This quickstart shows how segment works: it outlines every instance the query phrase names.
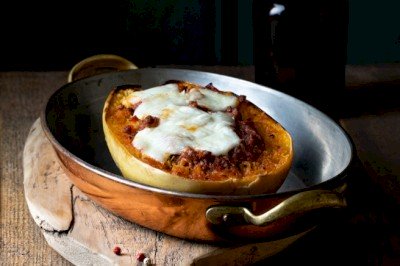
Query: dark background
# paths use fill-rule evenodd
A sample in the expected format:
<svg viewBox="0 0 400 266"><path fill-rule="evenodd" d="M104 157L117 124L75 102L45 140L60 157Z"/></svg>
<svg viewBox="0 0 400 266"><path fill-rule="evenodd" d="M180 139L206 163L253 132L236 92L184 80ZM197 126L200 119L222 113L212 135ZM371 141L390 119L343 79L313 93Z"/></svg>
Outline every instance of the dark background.
<svg viewBox="0 0 400 266"><path fill-rule="evenodd" d="M12 69L32 69L36 70L59 69L68 69L78 61L88 56L100 53L112 53L121 55L131 60L140 67L158 64L182 63L199 64L212 64L217 63L214 50L215 22L215 5L213 1L186 1L182 0L168 1L133 1L127 0L105 1L79 1L74 0L49 2L37 1L17 1L9 2L7 7L2 7L1 24L3 33L0 64L3 70Z"/></svg>
<svg viewBox="0 0 400 266"><path fill-rule="evenodd" d="M128 58L140 67L165 64L250 65L254 63L252 7L254 1L235 0L231 1L224 0L206 1L197 0L139 1L130 0L102 1L61 1L3 1L0 8L1 32L0 70L67 70L80 60L88 56L100 53L115 53ZM362 64L396 62L400 61L400 18L398 14L400 4L392 0L369 1L357 0L349 0L348 38L346 64ZM342 0L307 1L303 6L324 2L338 3ZM282 0L269 2L294 2Z"/></svg>

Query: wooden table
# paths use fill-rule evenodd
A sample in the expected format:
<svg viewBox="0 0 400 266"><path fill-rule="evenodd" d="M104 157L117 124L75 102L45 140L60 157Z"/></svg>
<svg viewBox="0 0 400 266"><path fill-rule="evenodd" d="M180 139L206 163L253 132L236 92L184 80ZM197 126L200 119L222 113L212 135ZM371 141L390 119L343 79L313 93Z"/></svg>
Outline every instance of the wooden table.
<svg viewBox="0 0 400 266"><path fill-rule="evenodd" d="M282 253L265 261L272 265L288 262L306 263L313 265L337 265L345 260L356 265L400 265L400 106L400 100L394 96L394 90L400 91L400 65L375 65L373 66L348 66L346 73L348 94L347 109L352 111L344 114L340 121L355 142L360 160L360 174L351 181L354 192L349 199L351 206L344 216L320 228L299 241ZM0 260L2 265L69 265L71 264L50 248L30 215L24 198L22 162L22 152L29 129L38 116L49 94L67 82L67 71L55 72L0 72L0 131L1 193ZM192 67L191 68L226 74L254 81L254 69L250 67ZM349 106L351 101L362 103L352 110Z"/></svg>

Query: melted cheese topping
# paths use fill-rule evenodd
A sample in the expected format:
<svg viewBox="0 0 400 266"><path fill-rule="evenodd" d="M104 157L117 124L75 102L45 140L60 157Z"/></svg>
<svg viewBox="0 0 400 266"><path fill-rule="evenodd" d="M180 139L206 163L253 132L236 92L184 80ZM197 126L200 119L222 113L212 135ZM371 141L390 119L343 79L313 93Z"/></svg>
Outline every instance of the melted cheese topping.
<svg viewBox="0 0 400 266"><path fill-rule="evenodd" d="M140 120L149 115L160 118L159 126L152 128L146 128L138 132L132 141L132 145L146 155L160 162L164 162L171 154L180 154L187 146L198 150L205 150L210 152L215 156L226 154L233 148L239 144L240 140L236 133L233 131L234 122L233 118L224 112L229 106L234 107L238 105L238 100L236 96L223 94L209 90L200 88L201 89L194 88L187 92L184 91L180 92L176 84L168 84L141 91L135 91L128 101L132 105L141 102L139 106L135 109L134 113ZM188 105L191 101L195 101L200 105L212 111L213 112L206 112Z"/></svg>

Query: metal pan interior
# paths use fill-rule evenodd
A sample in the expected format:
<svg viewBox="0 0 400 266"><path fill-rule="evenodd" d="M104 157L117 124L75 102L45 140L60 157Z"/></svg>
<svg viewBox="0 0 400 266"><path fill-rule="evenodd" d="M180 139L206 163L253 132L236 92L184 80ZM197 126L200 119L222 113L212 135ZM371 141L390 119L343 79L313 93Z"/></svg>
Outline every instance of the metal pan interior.
<svg viewBox="0 0 400 266"><path fill-rule="evenodd" d="M185 80L203 85L210 83L222 90L228 90L240 95L246 95L248 99L265 111L286 128L292 136L294 145L294 161L288 177L277 193L284 193L311 188L343 176L350 164L353 154L353 148L350 139L341 127L326 115L309 105L297 99L272 89L250 82L235 78L217 74L190 70L149 68L103 74L69 83L57 90L49 99L42 114L42 121L45 131L54 145L60 150L69 154L83 166L122 183L158 192L186 196L199 196L153 188L145 185L141 185L126 179L121 176L108 151L104 138L101 121L102 110L106 97L115 86L126 84L139 84L144 88L149 88L163 83L168 80Z"/></svg>

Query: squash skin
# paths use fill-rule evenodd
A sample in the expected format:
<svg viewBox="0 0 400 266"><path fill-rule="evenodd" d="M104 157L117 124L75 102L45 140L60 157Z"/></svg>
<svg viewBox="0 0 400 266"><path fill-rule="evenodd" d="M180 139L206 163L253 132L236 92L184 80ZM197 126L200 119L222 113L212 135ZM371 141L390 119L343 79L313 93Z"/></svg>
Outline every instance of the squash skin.
<svg viewBox="0 0 400 266"><path fill-rule="evenodd" d="M230 178L223 180L206 180L192 179L179 176L157 168L146 162L140 159L131 152L118 133L110 125L110 119L113 119L113 114L124 96L124 90L114 88L108 96L104 105L102 117L103 129L107 145L110 153L114 161L124 177L139 183L163 189L175 191L202 194L225 195L248 195L272 193L276 192L285 180L287 176L291 166L293 158L293 148L291 136L281 125L253 104L246 100L239 110L244 119L249 118L255 122L257 130L267 144L271 147L271 143L278 143L271 149L271 154L275 154L273 159L274 163L269 163L266 170L261 169L241 178ZM264 130L266 128L272 129L274 133L273 141L268 135L268 132Z"/></svg>

